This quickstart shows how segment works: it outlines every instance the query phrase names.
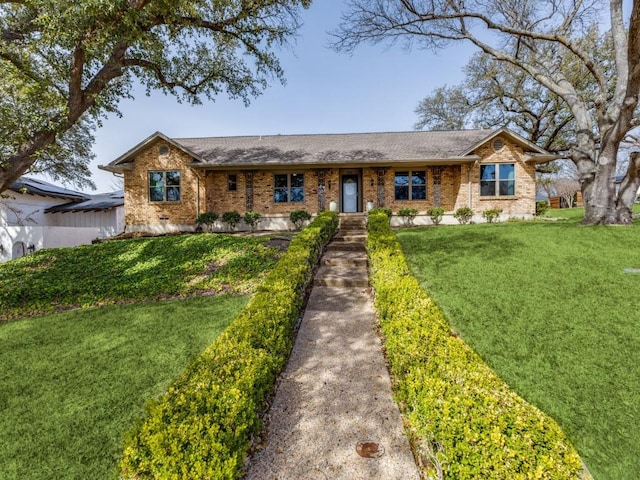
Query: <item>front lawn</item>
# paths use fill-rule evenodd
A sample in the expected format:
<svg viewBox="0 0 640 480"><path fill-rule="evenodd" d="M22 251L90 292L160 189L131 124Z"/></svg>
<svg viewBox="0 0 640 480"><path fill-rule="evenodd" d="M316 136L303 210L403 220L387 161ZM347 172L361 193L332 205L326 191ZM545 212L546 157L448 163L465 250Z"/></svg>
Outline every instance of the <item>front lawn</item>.
<svg viewBox="0 0 640 480"><path fill-rule="evenodd" d="M578 227L577 218L551 223L531 222L419 228L398 231L398 236L412 271L444 311L456 331L522 396L555 418L577 448L596 480L637 480L640 476L640 337L637 294L640 284L640 274L624 272L640 268L640 260L637 227Z"/></svg>
<svg viewBox="0 0 640 480"><path fill-rule="evenodd" d="M78 247L46 250L0 265L0 439L0 475L1 479L94 479L117 478L125 433L131 431L136 419L141 420L146 402L161 395L167 387L233 320L280 256L279 249L268 247L268 237L247 237L228 235L200 234L126 240ZM77 310L40 316L34 314L74 308L83 307Z"/></svg>
<svg viewBox="0 0 640 480"><path fill-rule="evenodd" d="M268 237L247 237L218 234L192 234L105 242L101 244L69 248L49 249L0 265L0 321L27 315L46 313L72 308L153 299L205 291L235 293L250 293L275 263L279 255L278 249L265 247Z"/></svg>
<svg viewBox="0 0 640 480"><path fill-rule="evenodd" d="M174 378L215 338L238 313L247 300L245 296L219 296L79 310L0 324L0 471L2 480L99 479L116 478L124 434L131 429L134 420L141 417L146 400L160 395Z"/></svg>

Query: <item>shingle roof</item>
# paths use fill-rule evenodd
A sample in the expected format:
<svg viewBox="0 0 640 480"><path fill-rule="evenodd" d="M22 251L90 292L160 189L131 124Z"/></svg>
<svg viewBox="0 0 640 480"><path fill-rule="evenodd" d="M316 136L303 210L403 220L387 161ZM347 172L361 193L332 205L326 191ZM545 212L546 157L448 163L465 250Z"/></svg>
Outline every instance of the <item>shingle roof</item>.
<svg viewBox="0 0 640 480"><path fill-rule="evenodd" d="M46 209L44 213L67 212L92 211L107 210L124 205L124 194L123 190L112 192L88 196L84 201L54 206Z"/></svg>
<svg viewBox="0 0 640 480"><path fill-rule="evenodd" d="M67 199L77 201L87 198L85 194L57 186L44 181L23 176L11 184L9 189L18 193L26 193L34 195L47 196L47 197Z"/></svg>
<svg viewBox="0 0 640 480"><path fill-rule="evenodd" d="M253 136L195 138L178 138L172 140L194 154L203 165L212 166L248 166L334 164L357 163L382 163L392 161L420 161L452 159L463 156L469 149L491 135L492 130L463 130L465 131L405 132L345 134Z"/></svg>
<svg viewBox="0 0 640 480"><path fill-rule="evenodd" d="M183 151L194 159L190 166L204 168L238 168L308 166L388 165L392 163L426 163L440 165L473 162L478 159L474 150L498 135L503 134L522 146L528 154L531 161L544 162L557 158L506 128L496 130L424 131L374 133L286 135L186 138L170 138L160 132L156 132L107 165L98 167L104 170L119 173L132 168L134 160L139 153L158 141L164 141Z"/></svg>

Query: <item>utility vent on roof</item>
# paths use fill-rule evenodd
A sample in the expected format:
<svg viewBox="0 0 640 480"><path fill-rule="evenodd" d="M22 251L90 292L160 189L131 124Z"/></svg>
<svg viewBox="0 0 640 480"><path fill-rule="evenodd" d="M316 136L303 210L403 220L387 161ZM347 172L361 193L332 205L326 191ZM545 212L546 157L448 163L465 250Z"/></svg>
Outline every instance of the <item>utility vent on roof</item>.
<svg viewBox="0 0 640 480"><path fill-rule="evenodd" d="M168 155L169 151L169 150L168 146L164 145L161 145L159 148L159 154L160 156L164 156Z"/></svg>
<svg viewBox="0 0 640 480"><path fill-rule="evenodd" d="M504 146L504 143L502 139L498 138L497 138L493 140L492 146L493 150L497 152L497 151L501 150Z"/></svg>

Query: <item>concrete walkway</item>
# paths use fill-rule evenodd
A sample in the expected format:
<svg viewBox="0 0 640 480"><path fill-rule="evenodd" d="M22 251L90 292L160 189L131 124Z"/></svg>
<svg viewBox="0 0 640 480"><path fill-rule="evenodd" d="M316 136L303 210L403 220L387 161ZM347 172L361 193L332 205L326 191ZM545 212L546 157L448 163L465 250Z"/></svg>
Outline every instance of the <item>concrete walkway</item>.
<svg viewBox="0 0 640 480"><path fill-rule="evenodd" d="M419 480L419 475L403 429L398 409L392 398L390 381L376 328L375 316L369 291L363 217L342 217L340 231L328 247L316 276L311 294L290 359L283 374L268 416L268 434L248 467L246 480L314 480L319 479L380 480Z"/></svg>

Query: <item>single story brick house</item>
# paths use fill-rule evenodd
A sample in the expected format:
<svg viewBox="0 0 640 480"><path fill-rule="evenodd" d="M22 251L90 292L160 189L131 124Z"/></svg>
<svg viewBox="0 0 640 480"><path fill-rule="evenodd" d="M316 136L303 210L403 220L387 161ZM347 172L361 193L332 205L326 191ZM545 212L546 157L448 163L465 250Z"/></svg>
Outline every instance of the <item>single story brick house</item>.
<svg viewBox="0 0 640 480"><path fill-rule="evenodd" d="M557 157L506 128L493 130L427 131L376 133L251 136L196 138L170 138L158 131L101 169L124 176L126 229L154 231L189 230L194 228L197 214L213 211L220 215L227 211L256 211L263 215L260 227L264 229L289 229L289 212L304 209L313 214L329 209L345 213L365 212L374 206L391 208L395 212L404 207L416 208L422 215L416 218L415 224L430 222L424 214L431 206L443 206L449 215L462 206L470 207L479 221L484 210L497 207L503 209L503 216L532 217L535 212L535 164L551 161Z"/></svg>

